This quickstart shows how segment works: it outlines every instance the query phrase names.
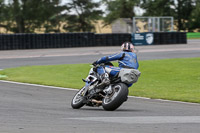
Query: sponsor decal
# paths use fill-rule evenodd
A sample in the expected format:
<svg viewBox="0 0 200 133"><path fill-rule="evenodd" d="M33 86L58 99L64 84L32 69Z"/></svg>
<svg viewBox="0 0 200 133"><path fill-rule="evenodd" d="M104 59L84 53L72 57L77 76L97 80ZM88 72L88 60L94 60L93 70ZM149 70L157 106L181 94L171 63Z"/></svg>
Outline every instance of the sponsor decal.
<svg viewBox="0 0 200 133"><path fill-rule="evenodd" d="M148 33L147 35L146 33L146 41L148 44L152 44L153 42L153 34L152 33Z"/></svg>
<svg viewBox="0 0 200 133"><path fill-rule="evenodd" d="M133 36L132 40L134 45L149 45L153 44L154 38L154 34L152 33L146 32L148 33L133 33L133 34L132 38Z"/></svg>

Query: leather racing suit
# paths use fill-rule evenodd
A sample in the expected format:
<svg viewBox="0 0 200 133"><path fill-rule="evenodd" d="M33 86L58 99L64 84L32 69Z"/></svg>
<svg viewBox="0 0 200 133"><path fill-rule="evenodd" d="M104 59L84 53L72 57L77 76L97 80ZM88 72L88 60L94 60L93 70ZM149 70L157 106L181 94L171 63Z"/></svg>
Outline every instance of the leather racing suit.
<svg viewBox="0 0 200 133"><path fill-rule="evenodd" d="M134 69L138 69L139 65L138 63L137 56L135 53L126 51L122 51L122 52L112 55L108 56L105 56L96 61L96 64L99 64L108 62L118 60L118 63L119 67L117 67L106 65L105 68L101 66L97 68L97 70L98 74L102 75L106 73L106 71L109 75L110 76L116 76L121 69L124 68ZM133 84L129 85L129 88L131 85Z"/></svg>

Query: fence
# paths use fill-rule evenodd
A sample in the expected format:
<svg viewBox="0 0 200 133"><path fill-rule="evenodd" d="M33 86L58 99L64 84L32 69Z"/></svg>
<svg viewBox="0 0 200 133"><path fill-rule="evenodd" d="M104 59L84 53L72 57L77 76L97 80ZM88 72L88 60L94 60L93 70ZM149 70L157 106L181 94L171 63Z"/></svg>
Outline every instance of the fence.
<svg viewBox="0 0 200 133"><path fill-rule="evenodd" d="M187 43L187 39L186 32L155 32L154 35L154 43L152 43L156 45L161 44L185 44Z"/></svg>
<svg viewBox="0 0 200 133"><path fill-rule="evenodd" d="M53 34L0 34L0 50L4 50L25 49L31 49L52 48L59 48L76 47L80 47L99 46L120 46L123 42L127 41L131 41L132 35L128 33L116 34L118 33L112 34L104 34L84 33L57 33ZM173 43L171 44L178 43L187 43L186 37L186 33L175 33L171 34L163 33L155 33L154 32L155 36L154 44L166 44ZM172 39L171 41L169 40Z"/></svg>

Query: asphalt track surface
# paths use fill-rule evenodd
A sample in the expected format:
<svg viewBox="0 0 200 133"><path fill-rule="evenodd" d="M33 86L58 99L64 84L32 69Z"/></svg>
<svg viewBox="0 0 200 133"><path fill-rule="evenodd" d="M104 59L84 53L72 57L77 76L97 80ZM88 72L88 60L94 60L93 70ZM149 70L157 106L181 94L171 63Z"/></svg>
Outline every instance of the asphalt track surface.
<svg viewBox="0 0 200 133"><path fill-rule="evenodd" d="M200 105L196 104L177 102L130 97L120 108L115 111L105 111L100 107L93 108L89 107L84 107L78 110L72 109L70 105L71 100L76 91L71 89L37 86L26 84L20 84L0 81L0 133L71 133L148 133L200 133ZM0 51L0 69L8 68L27 65L46 65L61 64L90 63L102 56L118 52L119 47L97 47L93 48L80 48L60 49L26 50ZM170 45L148 46L137 46L139 60L160 59L171 58L200 57L200 47L199 40L190 40L187 45Z"/></svg>
<svg viewBox="0 0 200 133"><path fill-rule="evenodd" d="M120 52L120 47L116 46L118 47L97 47L75 48L70 48L56 49L22 50L16 50L4 51L0 51L0 69L22 66L37 65L46 65L67 64L68 64L91 63L103 56ZM149 60L156 59L177 58L198 57L200 57L200 40L190 40L189 39L188 44L168 45L162 45L136 46L136 47L138 54L138 60Z"/></svg>

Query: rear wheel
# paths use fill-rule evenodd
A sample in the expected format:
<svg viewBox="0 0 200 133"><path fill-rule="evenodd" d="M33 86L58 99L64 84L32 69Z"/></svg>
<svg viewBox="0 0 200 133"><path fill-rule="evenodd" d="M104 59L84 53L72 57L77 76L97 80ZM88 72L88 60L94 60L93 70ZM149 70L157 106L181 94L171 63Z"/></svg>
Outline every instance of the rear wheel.
<svg viewBox="0 0 200 133"><path fill-rule="evenodd" d="M102 102L102 107L103 105L104 110L112 111L117 109L127 98L128 94L128 89L127 85L124 84L124 83L121 83L114 85L112 89L113 89L113 93L109 95L108 95L104 98Z"/></svg>
<svg viewBox="0 0 200 133"><path fill-rule="evenodd" d="M84 107L84 102L83 104L84 98L83 94L85 87L84 87L78 91L73 98L71 102L71 105L73 109L78 109L82 107L83 105Z"/></svg>

